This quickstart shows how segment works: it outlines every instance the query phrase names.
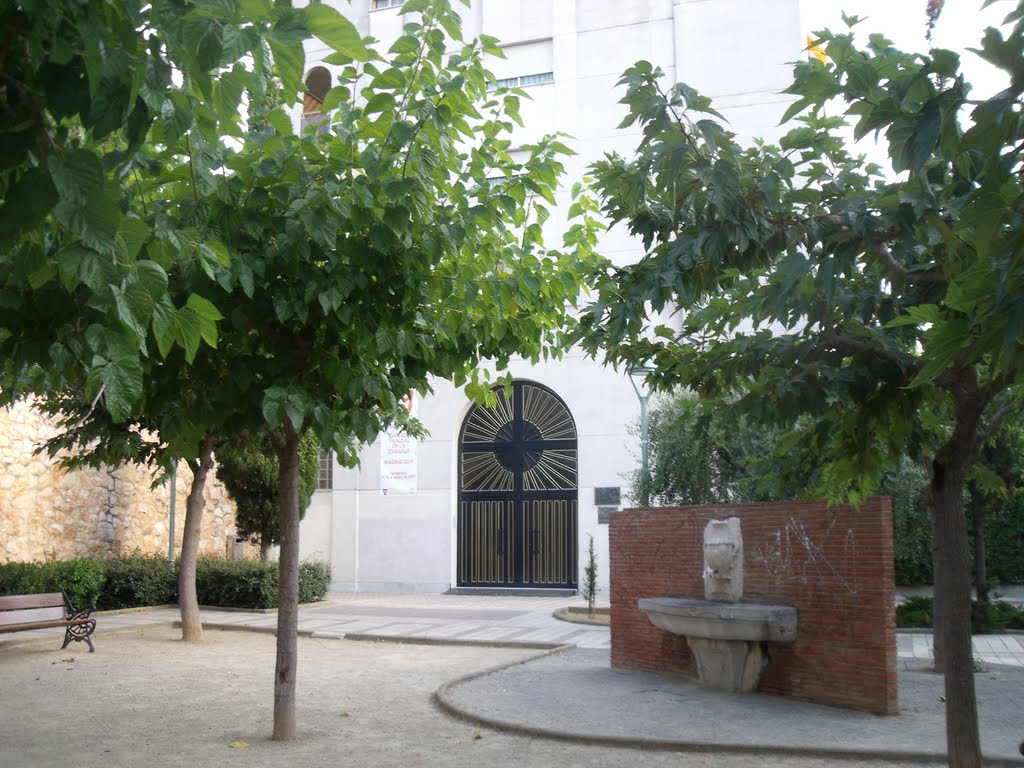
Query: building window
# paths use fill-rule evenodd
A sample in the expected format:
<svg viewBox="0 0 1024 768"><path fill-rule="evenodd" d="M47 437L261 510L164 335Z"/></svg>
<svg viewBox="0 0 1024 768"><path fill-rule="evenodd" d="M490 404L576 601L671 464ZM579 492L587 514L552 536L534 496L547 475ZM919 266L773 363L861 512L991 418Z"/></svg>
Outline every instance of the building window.
<svg viewBox="0 0 1024 768"><path fill-rule="evenodd" d="M405 0L373 0L371 9L376 10L400 6L404 4Z"/></svg>
<svg viewBox="0 0 1024 768"><path fill-rule="evenodd" d="M552 71L528 75L498 79L490 87L490 89L523 87L541 84L552 83L554 79Z"/></svg>
<svg viewBox="0 0 1024 768"><path fill-rule="evenodd" d="M333 452L326 450L321 450L317 490L331 490L333 487Z"/></svg>

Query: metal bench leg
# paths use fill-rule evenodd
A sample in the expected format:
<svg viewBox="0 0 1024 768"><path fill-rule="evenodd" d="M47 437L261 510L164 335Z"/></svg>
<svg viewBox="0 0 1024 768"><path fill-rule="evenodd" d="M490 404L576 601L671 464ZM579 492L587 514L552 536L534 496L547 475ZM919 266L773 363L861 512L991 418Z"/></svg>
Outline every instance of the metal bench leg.
<svg viewBox="0 0 1024 768"><path fill-rule="evenodd" d="M86 642L91 654L95 650L90 636L95 628L95 619L84 624L67 626L66 631L65 640L62 649L66 649L72 640Z"/></svg>

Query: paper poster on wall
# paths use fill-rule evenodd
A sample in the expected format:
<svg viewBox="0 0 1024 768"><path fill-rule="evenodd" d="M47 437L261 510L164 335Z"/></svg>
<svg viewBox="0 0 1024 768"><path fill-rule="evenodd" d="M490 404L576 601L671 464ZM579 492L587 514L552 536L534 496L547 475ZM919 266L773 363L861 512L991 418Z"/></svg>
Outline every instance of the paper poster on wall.
<svg viewBox="0 0 1024 768"><path fill-rule="evenodd" d="M417 494L417 441L396 428L390 428L380 434L380 487L382 496L409 496ZM410 390L409 395L402 398L402 405L415 417L417 409L416 394Z"/></svg>

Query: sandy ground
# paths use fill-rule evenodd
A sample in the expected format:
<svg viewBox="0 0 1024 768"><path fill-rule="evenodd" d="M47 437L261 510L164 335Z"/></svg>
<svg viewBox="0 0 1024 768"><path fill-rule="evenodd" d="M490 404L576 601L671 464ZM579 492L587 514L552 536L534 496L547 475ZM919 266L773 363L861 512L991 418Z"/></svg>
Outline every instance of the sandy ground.
<svg viewBox="0 0 1024 768"><path fill-rule="evenodd" d="M549 766L570 767L655 766L756 768L785 765L800 768L822 768L836 764L830 760L659 752L593 746L501 733L451 718L432 704L432 693L443 683L474 671L532 656L536 652L499 648L408 645L305 638L299 639L298 740L286 743L271 742L274 652L273 635L209 630L204 645L185 645L176 629L159 627L96 635L97 652L90 655L82 644L60 652L58 631L53 641L0 646L0 768L192 766L243 766L247 768L339 766ZM586 702L580 702L580 717L586 718ZM873 765L843 760L843 766ZM244 749L229 746L238 741L248 744Z"/></svg>

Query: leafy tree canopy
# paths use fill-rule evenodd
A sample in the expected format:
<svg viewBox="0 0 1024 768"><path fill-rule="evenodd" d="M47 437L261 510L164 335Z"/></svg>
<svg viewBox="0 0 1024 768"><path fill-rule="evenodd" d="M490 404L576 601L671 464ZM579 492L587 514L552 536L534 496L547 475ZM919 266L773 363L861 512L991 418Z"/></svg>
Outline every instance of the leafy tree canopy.
<svg viewBox="0 0 1024 768"><path fill-rule="evenodd" d="M836 499L869 493L884 470L902 455L928 456L935 536L938 643L946 680L950 764L981 765L970 656L969 575L963 496L967 474L1004 415L1020 408L1024 358L1024 3L1010 4L1006 29L985 31L978 54L1005 72L1010 84L1004 91L983 100L973 99L954 51L906 54L877 34L859 48L852 33L819 35L829 60L797 63L786 119L796 124L778 143L741 147L707 100L685 84L664 88L660 71L642 61L625 72L627 124L639 123L644 131L635 158L610 156L593 167L606 214L642 239L647 253L637 264L597 274L599 295L583 319L583 344L618 365L654 365L656 386L685 385L706 397L727 399L753 419L788 427L778 453L798 462L825 460L820 490ZM849 131L857 139L874 134L889 152L888 173L853 153ZM659 324L653 313L680 309L679 325Z"/></svg>
<svg viewBox="0 0 1024 768"><path fill-rule="evenodd" d="M483 55L502 55L494 38L465 41L449 0L407 0L403 33L384 56L329 4L295 8L268 0L176 0L120 4L56 1L22 4L5 13L18 44L3 48L4 99L17 92L31 101L16 121L8 110L0 131L22 133L27 149L0 166L0 214L23 222L0 238L0 330L5 392L71 390L74 428L104 408L98 419L157 430L168 455L198 456L226 434L267 431L281 464L281 599L275 737L294 737L294 654L300 434L310 432L348 464L385 424L403 419L398 399L411 389L428 393L433 377L452 380L483 400L492 396L482 362L504 366L514 354L534 362L563 348L598 231L591 199L574 193L562 249L545 248L541 232L553 208L567 148L555 137L513 148L521 92L494 89ZM337 70L319 131L296 131L290 117L303 89L304 41L316 37L332 50L324 62ZM61 111L52 66L81 67L89 98ZM16 210L31 187L36 193L30 217ZM26 42L37 51L26 62L14 64Z"/></svg>

